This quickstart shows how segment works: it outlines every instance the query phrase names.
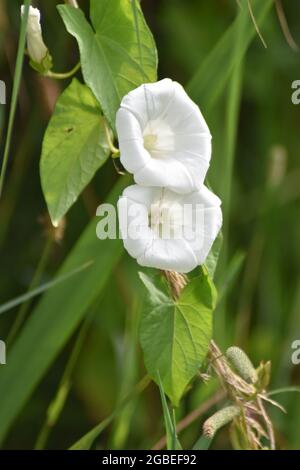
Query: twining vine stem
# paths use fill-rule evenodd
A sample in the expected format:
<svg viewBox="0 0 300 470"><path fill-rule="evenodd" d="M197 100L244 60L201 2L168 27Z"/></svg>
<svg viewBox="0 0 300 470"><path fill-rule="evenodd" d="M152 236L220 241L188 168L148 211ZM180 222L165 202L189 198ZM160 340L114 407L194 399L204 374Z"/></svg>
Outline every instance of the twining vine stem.
<svg viewBox="0 0 300 470"><path fill-rule="evenodd" d="M59 79L66 79L71 77L80 69L81 65L81 64L79 61L70 71L63 73L52 72L51 70L48 71L43 75L50 78Z"/></svg>

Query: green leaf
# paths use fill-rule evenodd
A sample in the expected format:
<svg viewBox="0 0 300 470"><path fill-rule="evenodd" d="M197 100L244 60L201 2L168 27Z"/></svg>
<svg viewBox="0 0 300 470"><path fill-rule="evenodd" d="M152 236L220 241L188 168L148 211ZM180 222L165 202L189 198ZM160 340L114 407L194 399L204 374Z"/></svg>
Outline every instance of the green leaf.
<svg viewBox="0 0 300 470"><path fill-rule="evenodd" d="M218 262L223 241L223 236L222 231L220 231L207 257L205 262L205 266L211 278L213 279L214 277Z"/></svg>
<svg viewBox="0 0 300 470"><path fill-rule="evenodd" d="M195 102L200 103L205 114L210 112L223 91L236 65L240 63L252 41L257 35L255 28L248 9L247 0L240 0L241 6L236 19L221 38L216 45L203 61L193 77L187 85L187 91L191 97ZM258 26L262 24L267 15L274 3L273 0L251 0L252 9ZM243 30L243 37L237 54L232 54L232 49L234 46L238 32Z"/></svg>
<svg viewBox="0 0 300 470"><path fill-rule="evenodd" d="M144 354L146 367L153 380L157 382L157 371L159 372L165 393L169 396L174 405L177 405L189 382L195 375L207 353L212 333L212 315L216 302L216 293L215 288L208 275L204 274L200 277L195 278L185 287L177 301L171 300L162 284L157 286L144 274L139 274L148 291L148 306L142 313L140 329L140 338Z"/></svg>
<svg viewBox="0 0 300 470"><path fill-rule="evenodd" d="M147 82L156 81L157 55L155 44L151 33L148 28L139 5L135 0L90 0L90 16L92 25L88 23L82 11L67 5L58 6L60 14L69 33L75 37L79 46L82 70L85 82L91 89L98 100L113 130L115 125L115 116L121 100L124 95L141 84Z"/></svg>
<svg viewBox="0 0 300 470"><path fill-rule="evenodd" d="M58 99L54 113L50 121L44 137L40 167L42 187L53 224L57 225L60 220L66 213L92 178L97 170L102 166L109 156L109 150L106 140L103 119L99 105L89 88L75 79Z"/></svg>
<svg viewBox="0 0 300 470"><path fill-rule="evenodd" d="M0 380L0 422L0 442L3 440L13 422L46 372L48 368L62 349L88 310L99 296L104 288L113 268L120 258L123 251L123 245L121 240L99 240L96 236L96 230L97 220L93 220L84 232L59 271L58 278L91 261L91 266L82 272L47 291L31 315L9 353L7 364L1 369ZM119 195L128 182L129 178L123 177L115 186L107 201L115 205Z"/></svg>

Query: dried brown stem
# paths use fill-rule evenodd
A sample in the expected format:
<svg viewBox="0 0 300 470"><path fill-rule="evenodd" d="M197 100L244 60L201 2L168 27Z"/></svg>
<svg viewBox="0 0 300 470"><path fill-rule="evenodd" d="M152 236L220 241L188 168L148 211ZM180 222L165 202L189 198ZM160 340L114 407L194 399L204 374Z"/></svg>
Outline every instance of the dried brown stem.
<svg viewBox="0 0 300 470"><path fill-rule="evenodd" d="M289 27L284 10L282 4L281 0L275 0L275 5L277 14L282 31L286 40L288 44L293 50L298 51L299 51L299 47L295 40L294 39L290 31Z"/></svg>
<svg viewBox="0 0 300 470"><path fill-rule="evenodd" d="M169 284L172 294L172 295L175 300L179 297L182 290L186 285L187 283L187 277L182 274L178 273L174 271L162 271Z"/></svg>
<svg viewBox="0 0 300 470"><path fill-rule="evenodd" d="M264 47L267 48L267 45L261 33L257 23L253 12L252 7L250 0L248 0L248 7L251 18L257 33Z"/></svg>
<svg viewBox="0 0 300 470"><path fill-rule="evenodd" d="M267 427L271 450L276 450L274 433L273 425L268 415L267 414L263 405L262 399L258 396L257 398L257 402L259 409Z"/></svg>

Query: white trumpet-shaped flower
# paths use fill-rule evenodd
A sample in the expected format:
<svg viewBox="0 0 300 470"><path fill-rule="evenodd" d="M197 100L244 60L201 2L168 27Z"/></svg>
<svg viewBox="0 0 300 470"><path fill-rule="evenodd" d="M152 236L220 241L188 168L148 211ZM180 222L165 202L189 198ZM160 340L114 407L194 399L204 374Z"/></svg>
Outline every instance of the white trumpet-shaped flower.
<svg viewBox="0 0 300 470"><path fill-rule="evenodd" d="M148 187L133 185L126 188L118 202L120 230L124 245L129 254L136 259L139 264L143 266L186 273L191 271L197 266L203 264L222 225L222 214L220 206L221 200L203 185L201 189L188 194L179 194L164 188Z"/></svg>
<svg viewBox="0 0 300 470"><path fill-rule="evenodd" d="M48 50L43 40L42 35L42 31L40 21L40 13L39 9L34 7L30 6L29 11L27 27L26 35L27 41L27 45L28 53L32 61L38 64L42 64L48 54ZM21 15L24 16L24 4L21 7Z"/></svg>
<svg viewBox="0 0 300 470"><path fill-rule="evenodd" d="M129 172L133 173L135 182L144 186L164 187L179 193L188 193L201 187L207 172L211 155L211 135L208 127L198 107L188 96L180 84L169 79L164 79L155 83L144 84L127 94L122 100L121 105L117 113L116 126L119 142L121 163Z"/></svg>

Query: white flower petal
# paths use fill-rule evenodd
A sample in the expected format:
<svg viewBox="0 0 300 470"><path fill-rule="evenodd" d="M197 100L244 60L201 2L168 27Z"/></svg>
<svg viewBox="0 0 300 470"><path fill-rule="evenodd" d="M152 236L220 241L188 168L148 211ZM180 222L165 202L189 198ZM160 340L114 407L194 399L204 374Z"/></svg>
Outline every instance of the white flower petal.
<svg viewBox="0 0 300 470"><path fill-rule="evenodd" d="M155 239L151 245L138 257L137 262L143 266L166 270L176 271L180 273L187 273L193 270L197 265L197 260L192 250L184 239L178 240L169 240Z"/></svg>
<svg viewBox="0 0 300 470"><path fill-rule="evenodd" d="M131 185L126 188L123 192L123 196L128 198L133 201L145 205L149 210L152 203L156 200L160 198L162 193L162 188L150 187L145 187L137 185Z"/></svg>
<svg viewBox="0 0 300 470"><path fill-rule="evenodd" d="M213 243L219 232L222 226L222 212L220 206L222 201L204 185L200 191L192 193L186 196L183 204L191 204L195 207L190 227L190 232L193 236L192 240L188 240L190 245L194 252L199 265L201 265L205 262ZM197 220L202 222L197 224Z"/></svg>
<svg viewBox="0 0 300 470"><path fill-rule="evenodd" d="M191 193L184 196L184 203L189 203L193 204L202 203L205 207L209 208L210 207L220 206L221 205L221 201L219 197L210 190L204 185L202 185L199 191L196 191ZM180 200L183 201L183 199Z"/></svg>
<svg viewBox="0 0 300 470"><path fill-rule="evenodd" d="M117 124L120 152L121 152L120 159L122 164L129 172L133 173L144 167L151 158L148 152L144 147L144 141L139 122L133 114L128 112L124 109L120 108L117 113Z"/></svg>
<svg viewBox="0 0 300 470"><path fill-rule="evenodd" d="M136 182L145 186L162 186L183 193L188 193L200 188L205 178L209 165L211 154L211 136L207 125L198 107L188 96L181 85L169 79L165 79L158 82L142 85L125 96L117 113L116 123L122 164L129 171L133 173Z"/></svg>
<svg viewBox="0 0 300 470"><path fill-rule="evenodd" d="M153 240L153 234L148 224L148 211L144 211L144 217L141 217L139 221L135 214L130 215L130 208L139 206L139 208L143 216L143 208L146 207L133 201L125 197L121 197L118 202L118 207L120 230L123 240L125 248L132 257L137 258L146 250ZM137 236L131 236L135 229ZM127 232L128 227L130 226L131 232Z"/></svg>
<svg viewBox="0 0 300 470"><path fill-rule="evenodd" d="M144 129L149 121L157 119L162 113L167 106L173 96L174 90L172 85L173 81L167 78L154 83L144 84L133 90L123 97L120 107L132 113L138 120L142 129Z"/></svg>
<svg viewBox="0 0 300 470"><path fill-rule="evenodd" d="M190 98L180 84L176 82L172 82L174 97L164 111L163 117L172 124L172 128L179 133L183 133L183 128L186 135L200 133L210 135L210 132L206 122L199 108Z"/></svg>
<svg viewBox="0 0 300 470"><path fill-rule="evenodd" d="M187 189L193 190L193 179L187 169L182 162L169 158L171 159L162 160L158 161L154 159L150 159L148 163L134 174L134 179L136 183L147 187L150 179L153 185L159 187L166 187L174 191L177 191L181 193L185 193Z"/></svg>
<svg viewBox="0 0 300 470"><path fill-rule="evenodd" d="M221 200L204 186L198 191L185 195L174 192L164 188L148 187L133 185L125 189L118 203L120 226L125 248L131 256L135 257L140 265L160 269L172 270L183 273L189 272L198 265L203 264L222 225L222 214L220 206ZM126 231L126 224L132 228Z"/></svg>

